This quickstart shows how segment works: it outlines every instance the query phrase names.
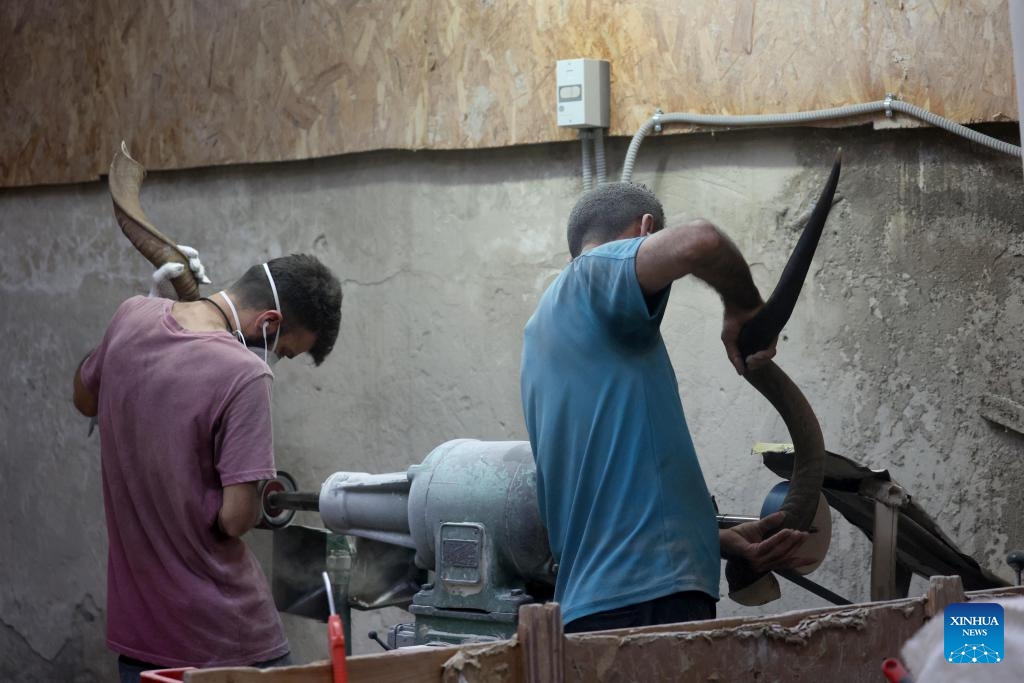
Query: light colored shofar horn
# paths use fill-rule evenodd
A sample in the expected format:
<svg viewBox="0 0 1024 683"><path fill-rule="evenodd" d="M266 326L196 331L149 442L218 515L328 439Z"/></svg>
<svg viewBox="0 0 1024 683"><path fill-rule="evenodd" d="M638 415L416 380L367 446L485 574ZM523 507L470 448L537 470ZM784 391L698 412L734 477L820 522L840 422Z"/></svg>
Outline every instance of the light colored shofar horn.
<svg viewBox="0 0 1024 683"><path fill-rule="evenodd" d="M145 168L129 155L126 144L122 141L120 149L114 156L109 173L109 188L113 203L115 217L122 231L142 255L156 268L171 262L182 263L185 267L184 273L170 280L181 301L194 301L200 298L199 285L190 268L188 259L178 248L176 243L165 235L151 223L142 208L139 199L141 185L146 173Z"/></svg>

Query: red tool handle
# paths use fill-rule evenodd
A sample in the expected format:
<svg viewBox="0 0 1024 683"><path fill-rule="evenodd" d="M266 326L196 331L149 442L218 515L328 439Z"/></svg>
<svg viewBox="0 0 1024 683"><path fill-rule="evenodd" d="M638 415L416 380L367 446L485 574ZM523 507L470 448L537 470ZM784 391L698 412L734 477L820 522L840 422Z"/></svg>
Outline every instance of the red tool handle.
<svg viewBox="0 0 1024 683"><path fill-rule="evenodd" d="M882 671L889 683L914 683L914 679L904 667L899 660L892 658L887 658L882 665Z"/></svg>
<svg viewBox="0 0 1024 683"><path fill-rule="evenodd" d="M331 614L328 620L328 626L329 646L332 665L333 683L347 683L346 657L344 633L340 616L336 614Z"/></svg>

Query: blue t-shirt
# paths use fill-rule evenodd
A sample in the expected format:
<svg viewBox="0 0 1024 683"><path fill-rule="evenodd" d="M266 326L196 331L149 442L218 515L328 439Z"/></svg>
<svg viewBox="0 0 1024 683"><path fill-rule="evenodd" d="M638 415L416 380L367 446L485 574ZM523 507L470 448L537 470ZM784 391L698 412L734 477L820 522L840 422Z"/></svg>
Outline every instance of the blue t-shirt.
<svg viewBox="0 0 1024 683"><path fill-rule="evenodd" d="M671 288L646 298L636 277L635 256L644 238L608 242L576 258L547 289L525 329L521 376L522 403L538 472L538 501L558 570L555 595L566 623L588 615L688 590L701 591L718 600L720 557L716 517L684 417L675 376L659 329Z"/></svg>

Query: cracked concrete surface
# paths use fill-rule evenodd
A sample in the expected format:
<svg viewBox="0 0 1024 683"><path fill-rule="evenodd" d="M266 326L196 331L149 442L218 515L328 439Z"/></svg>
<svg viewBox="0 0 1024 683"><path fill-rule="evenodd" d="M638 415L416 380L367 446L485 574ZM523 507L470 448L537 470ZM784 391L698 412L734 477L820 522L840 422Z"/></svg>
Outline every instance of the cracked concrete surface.
<svg viewBox="0 0 1024 683"><path fill-rule="evenodd" d="M767 294L797 237L801 216L818 192L836 147L844 147L845 163L836 206L778 359L817 407L829 449L891 472L963 548L1006 579L1005 552L1024 545L1019 489L1024 482L1024 437L980 418L979 399L988 392L1024 402L1024 369L1019 352L1024 307L1021 163L932 130L884 131L847 129L753 131L647 139L634 177L658 191L670 217L708 217L730 233L750 260L756 281ZM303 162L152 174L143 189L142 203L157 226L201 252L217 291L257 260L295 251L312 252L336 269L346 286L341 335L333 356L319 369L301 361L279 364L273 402L278 464L309 489L338 469L384 472L404 469L450 438L525 439L517 387L521 329L542 290L565 263L564 223L580 187L576 144L470 152L385 152ZM87 423L70 406L70 377L122 298L146 291L149 270L115 225L104 184L0 191L0 293L3 303L6 390L0 398L7 506L0 564L0 680L110 680L114 658L104 649L105 547L97 437L86 438ZM748 451L753 441L786 441L784 426L762 399L732 374L719 344L720 304L699 282L677 284L663 327L705 474L723 512L755 515L774 478ZM836 519L832 553L813 578L853 600L868 599L868 544L859 531ZM322 626L290 617L285 623L299 663L326 655ZM821 600L784 583L782 600L757 610L720 602L720 615L770 613L819 605ZM364 633L401 617L393 611L386 616L358 614L353 632L357 651L374 652ZM269 535L255 531L251 540L261 558L269 558ZM607 157L616 164L624 157L626 140L611 140ZM1016 126L991 129L1009 139Z"/></svg>

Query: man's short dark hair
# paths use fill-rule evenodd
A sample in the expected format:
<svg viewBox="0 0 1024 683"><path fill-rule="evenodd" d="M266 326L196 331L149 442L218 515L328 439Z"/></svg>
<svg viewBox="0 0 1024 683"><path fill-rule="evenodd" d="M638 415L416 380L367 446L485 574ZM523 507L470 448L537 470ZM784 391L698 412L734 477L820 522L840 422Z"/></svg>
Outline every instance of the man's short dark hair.
<svg viewBox="0 0 1024 683"><path fill-rule="evenodd" d="M316 365L320 365L333 348L339 331L341 315L342 293L340 282L332 272L314 256L306 254L294 254L273 259L267 262L275 283L281 303L282 334L298 326L315 334L316 340L309 352ZM273 294L261 263L251 267L229 290L239 298L243 308L271 310L275 307Z"/></svg>
<svg viewBox="0 0 1024 683"><path fill-rule="evenodd" d="M663 207L654 194L645 185L621 182L601 184L584 194L577 202L570 214L567 229L568 246L572 258L577 257L586 243L602 244L614 239L645 214L651 214L654 218L654 231L662 230L665 222Z"/></svg>

